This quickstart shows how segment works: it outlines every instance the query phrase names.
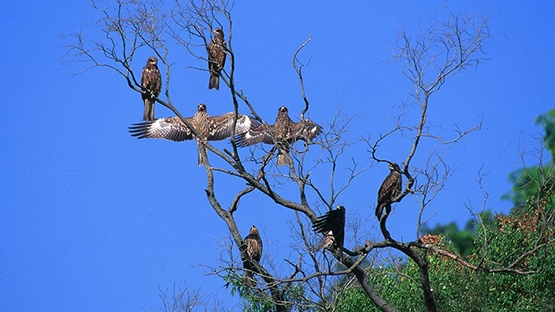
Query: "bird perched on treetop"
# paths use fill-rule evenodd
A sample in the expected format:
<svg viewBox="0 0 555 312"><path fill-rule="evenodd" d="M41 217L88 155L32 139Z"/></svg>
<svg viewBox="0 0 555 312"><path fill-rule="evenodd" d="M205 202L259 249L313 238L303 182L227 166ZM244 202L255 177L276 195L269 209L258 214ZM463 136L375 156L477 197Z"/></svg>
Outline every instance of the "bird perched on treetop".
<svg viewBox="0 0 555 312"><path fill-rule="evenodd" d="M143 120L148 121L146 120L153 121L154 119L154 114L155 98L159 96L161 89L162 82L161 81L161 75L157 65L158 61L156 57L152 56L148 58L146 65L142 68L141 82L141 86L144 88L141 95L144 103L144 111Z"/></svg>
<svg viewBox="0 0 555 312"><path fill-rule="evenodd" d="M321 233L325 235L324 239L320 242L316 250L329 247L333 244L341 251L343 247L344 239L345 215L346 210L344 206L339 205L335 210L330 210L326 213L318 218L314 223L312 227L315 232Z"/></svg>
<svg viewBox="0 0 555 312"><path fill-rule="evenodd" d="M245 237L244 242L245 247L248 255L253 261L259 262L261 258L262 252L263 247L261 238L258 229L253 225L250 229L249 234ZM244 261L245 277L245 283L249 286L253 286L253 276L252 265L248 261Z"/></svg>
<svg viewBox="0 0 555 312"><path fill-rule="evenodd" d="M213 30L214 36L211 40L207 47L208 55L208 62L210 74L209 89L213 89L219 90L219 85L220 75L225 65L226 55L226 43L224 37L224 33L221 28L217 28Z"/></svg>
<svg viewBox="0 0 555 312"><path fill-rule="evenodd" d="M390 163L389 166L390 172L389 174L382 183L378 192L378 203L375 211L376 217L380 220L383 212L383 208L385 207L387 216L391 211L391 204L395 199L401 192L402 188L402 180L400 167L395 163Z"/></svg>
<svg viewBox="0 0 555 312"><path fill-rule="evenodd" d="M154 121L147 121L135 124L129 127L130 134L139 138L162 138L178 142L195 138L197 140L198 152L198 165L203 164L206 153L206 146L191 130L187 125L183 123L179 117L170 117L168 118L161 118ZM205 104L202 103L198 105L197 111L193 117L184 118L188 124L192 126L201 138L207 141L213 141L222 140L229 137L233 134L233 130L234 112L230 112L220 116L208 116ZM244 115L238 114L235 129L236 134L244 133L253 127L260 125L254 118Z"/></svg>
<svg viewBox="0 0 555 312"><path fill-rule="evenodd" d="M281 106L278 110L278 114L273 125L261 125L235 137L235 141L239 147L243 147L259 143L275 144L279 147L277 166L290 164L289 146L299 140L303 140L307 142L312 141L316 136L322 132L322 127L309 120L302 120L299 122L293 122L289 117L287 107Z"/></svg>

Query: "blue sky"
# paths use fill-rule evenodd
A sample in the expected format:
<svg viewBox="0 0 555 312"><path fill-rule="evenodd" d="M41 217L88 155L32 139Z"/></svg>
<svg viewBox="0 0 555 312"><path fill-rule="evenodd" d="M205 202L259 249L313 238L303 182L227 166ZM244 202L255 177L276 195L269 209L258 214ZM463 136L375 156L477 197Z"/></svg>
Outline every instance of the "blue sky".
<svg viewBox="0 0 555 312"><path fill-rule="evenodd" d="M6 73L0 77L0 92L6 96L0 107L4 136L0 143L0 290L0 311L120 311L159 310L159 290L187 285L239 309L219 278L207 275L206 265L217 267L220 256L225 256L226 227L205 200L205 169L197 167L195 142L174 143L162 140L137 140L129 135L126 127L142 118L142 105L139 95L128 89L121 77L101 67L76 76L70 75L83 67L64 63L65 35L85 27L94 13L86 1L62 1L30 4L16 1L5 3L0 18L4 36L0 51ZM445 4L454 12L465 10L480 16L489 15L491 31L495 38L483 46L489 61L451 78L431 101L429 121L449 135L455 124L468 128L483 119L483 129L446 150L446 159L455 171L442 193L425 213L431 225L456 221L462 225L470 216L464 205L481 206L482 195L477 183L480 168L487 173L482 186L490 195L487 207L499 212L508 212L511 204L499 198L510 189L508 173L522 166L520 151L531 151L539 145L530 136L540 136L541 128L532 121L555 106L551 92L555 84L553 1L536 1L533 5L515 1L472 1L382 2L355 1L338 5L291 1L275 3L237 4L233 10L234 30L233 46L237 57L237 81L261 116L272 124L279 106L287 105L294 120L303 107L298 82L290 63L293 52L312 33L312 40L301 56L312 61L304 70L306 92L311 103L310 118L326 127L337 112L354 118L348 133L351 140L361 136L377 137L393 126L392 120L411 89L397 64L387 62L397 39L396 30L407 29L416 35L418 22L445 16ZM220 115L233 109L227 91L208 91L208 75L186 66L203 66L183 49L173 52L172 101L184 116L192 116L199 101L207 104L209 114ZM290 232L289 223L295 215L260 196L247 197L236 217L245 236L253 223L262 231L265 250L279 267L286 267L281 259L289 257ZM383 166L374 166L360 176L338 200L347 207L349 220L360 219L369 233L367 238L378 237L375 219L371 218L378 187L388 170ZM397 206L389 222L392 235L403 240L414 240L417 206L409 197ZM370 166L369 155L360 143L345 153L337 183L341 183L351 156ZM385 144L382 157L400 162L406 158L407 146L393 147L394 142ZM224 199L244 183L223 178L215 182ZM145 50L134 66L138 72L150 53ZM172 116L169 110L157 106L156 117ZM316 175L325 186L325 171ZM219 142L216 147L227 147L229 143Z"/></svg>

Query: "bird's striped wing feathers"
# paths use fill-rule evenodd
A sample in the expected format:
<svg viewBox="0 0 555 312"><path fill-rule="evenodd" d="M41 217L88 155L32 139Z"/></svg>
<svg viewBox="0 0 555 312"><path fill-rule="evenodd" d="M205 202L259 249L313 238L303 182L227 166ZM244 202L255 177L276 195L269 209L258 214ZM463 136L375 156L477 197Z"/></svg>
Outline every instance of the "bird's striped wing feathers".
<svg viewBox="0 0 555 312"><path fill-rule="evenodd" d="M259 143L274 144L275 140L272 134L274 126L260 125L240 135L236 136L236 144L240 147L244 147L252 145Z"/></svg>
<svg viewBox="0 0 555 312"><path fill-rule="evenodd" d="M293 143L298 140L311 141L322 132L322 127L309 120L305 120L297 123L291 122L287 127L281 126L280 128L278 124L267 126L269 125L261 125L248 131L245 133L236 137L236 142L239 147L243 147L253 145L259 143L274 144L279 140L281 140Z"/></svg>
<svg viewBox="0 0 555 312"><path fill-rule="evenodd" d="M304 120L297 123L292 124L291 134L291 138L290 140L294 142L298 140L311 141L318 135L322 132L322 127L313 122L309 120Z"/></svg>
<svg viewBox="0 0 555 312"><path fill-rule="evenodd" d="M220 116L208 116L208 124L209 134L207 140L222 140L231 136L232 135L234 114L233 111ZM246 133L250 129L259 125L259 124L254 118L239 114L238 113L235 128L235 134L240 135Z"/></svg>
<svg viewBox="0 0 555 312"><path fill-rule="evenodd" d="M168 118L161 118L154 121L147 121L135 124L129 127L129 131L131 135L140 138L161 138L174 141L192 140L193 135L189 128L177 117L170 117ZM191 123L191 118L186 118L187 122Z"/></svg>

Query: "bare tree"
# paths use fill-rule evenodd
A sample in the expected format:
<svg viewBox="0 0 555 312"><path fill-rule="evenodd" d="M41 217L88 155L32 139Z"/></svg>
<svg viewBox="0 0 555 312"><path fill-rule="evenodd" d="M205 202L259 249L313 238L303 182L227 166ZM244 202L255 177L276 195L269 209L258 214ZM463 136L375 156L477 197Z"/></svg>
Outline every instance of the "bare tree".
<svg viewBox="0 0 555 312"><path fill-rule="evenodd" d="M199 289L192 289L186 286L180 287L174 284L172 289L163 289L159 288L160 292L160 298L163 304L163 312L190 312L203 310L204 311L227 311L226 307L212 296L206 294L202 294ZM151 311L145 307L145 311Z"/></svg>
<svg viewBox="0 0 555 312"><path fill-rule="evenodd" d="M488 19L449 12L448 19L437 22L416 37L405 31L398 32L399 41L393 52L393 60L402 64L402 73L412 84L411 100L400 110L395 126L374 140L365 138L372 164L348 157L345 152L354 144L362 143L345 139L352 118L336 115L317 142L295 143L287 170L278 170L273 161L278 147L251 149L248 157L242 157L234 140L231 150L217 148L201 139L208 149L226 165L220 167L212 166L208 158L203 158L207 178L205 188L208 202L227 227L230 237L227 256L222 258L220 268L212 268L213 272L224 279L246 297L267 299L276 311L320 309L326 311L334 310L334 289L340 279L345 278L344 288L356 282L381 311L396 311L369 282L366 268L373 266L375 253L381 250L396 250L418 265L420 276L418 281L427 311L438 311L430 285L427 251L442 254L467 267L488 272L508 272L527 274L510 266L485 269L482 264L470 264L457 255L424 240L401 242L393 237L387 227L387 214L378 221L384 240L376 241L357 237L351 248L345 247L341 250L332 246L324 252L314 250L319 237L310 230L310 224L316 220L318 209L330 210L337 204L338 196L375 164L395 162L391 156L382 155L380 144L399 134L406 138L408 150L400 169L406 183L402 191L392 202L400 202L409 195L420 199L420 214L417 222L417 237L420 230L423 211L442 189L452 172L444 157L447 147L480 128L480 124L467 129L455 128L456 136L447 138L428 126L429 106L433 105L432 96L455 74L474 68L484 60L483 43L489 39ZM174 62L169 53L170 49L186 49L195 62L189 67L205 72L208 81L208 56L206 49L215 28L224 29L228 62L220 75L227 88L236 118L241 104L264 125L269 124L259 116L246 94L235 82L235 57L233 46L232 2L223 0L178 1L169 9L159 0L130 1L118 0L112 5L102 8L93 1L93 8L99 14L95 24L104 36L102 40L91 40L81 32L74 33L68 50L73 62L86 62L88 68L105 67L121 76L132 91L145 92L138 81L134 57L139 50L147 49L157 56L165 68L164 99L156 98L157 102L173 111L194 134L199 135L172 104L170 94L170 71ZM240 208L241 200L254 192L268 198L280 207L294 213L293 232L299 243L292 247L297 258L285 260L290 269L286 272L251 259L242 240L246 235L238 229L235 212ZM303 69L310 61L302 61L302 53L311 40L310 35L293 54L292 63L300 84L300 93L305 106L299 116L302 121L310 109L310 102L304 87ZM217 181L222 175L246 182L246 186L229 198L219 194ZM425 139L438 147L420 163L414 159ZM243 285L243 263L259 278L252 288ZM402 112L412 104L419 109L419 118L415 121L405 120ZM298 195L296 199L286 196L277 185L293 185ZM327 183L311 180L311 173L318 170L330 176ZM337 181L336 174L340 163L348 172L346 181ZM309 148L319 147L322 152L315 160L306 156ZM181 293L177 297L191 296L193 303L200 298L198 294ZM354 238L356 233L345 231ZM201 68L198 63L207 64Z"/></svg>

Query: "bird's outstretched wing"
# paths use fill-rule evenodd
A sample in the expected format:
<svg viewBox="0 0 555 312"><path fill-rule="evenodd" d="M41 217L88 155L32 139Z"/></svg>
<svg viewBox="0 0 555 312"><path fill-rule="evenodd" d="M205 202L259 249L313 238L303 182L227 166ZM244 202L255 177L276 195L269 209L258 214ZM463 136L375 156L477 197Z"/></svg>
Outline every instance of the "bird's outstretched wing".
<svg viewBox="0 0 555 312"><path fill-rule="evenodd" d="M220 116L208 116L208 126L209 132L207 140L222 140L231 136L233 132L234 112L230 112ZM244 115L238 114L236 123L235 128L235 135L242 135L248 132L252 128L256 127L261 124L252 117Z"/></svg>
<svg viewBox="0 0 555 312"><path fill-rule="evenodd" d="M288 141L294 142L299 140L303 140L308 142L311 141L318 135L322 132L322 127L315 123L307 119L300 122L292 123L291 136Z"/></svg>
<svg viewBox="0 0 555 312"><path fill-rule="evenodd" d="M237 135L235 138L236 145L240 147L244 147L252 145L259 143L274 144L276 139L274 138L273 133L274 125L258 125L252 129L242 134Z"/></svg>
<svg viewBox="0 0 555 312"><path fill-rule="evenodd" d="M322 127L309 120L304 120L306 121L291 124L292 128L289 130L289 134L279 134L281 130L274 125L260 125L248 131L241 135L236 136L235 141L239 147L245 147L259 143L274 144L280 141L280 138L285 138L285 142L293 143L298 140L311 141L322 132Z"/></svg>
<svg viewBox="0 0 555 312"><path fill-rule="evenodd" d="M193 134L189 128L181 121L179 117L171 117L167 118L160 118L153 121L146 121L134 124L128 128L131 135L140 138L161 138L177 142L187 140L193 139ZM192 121L191 118L185 118L190 125Z"/></svg>

